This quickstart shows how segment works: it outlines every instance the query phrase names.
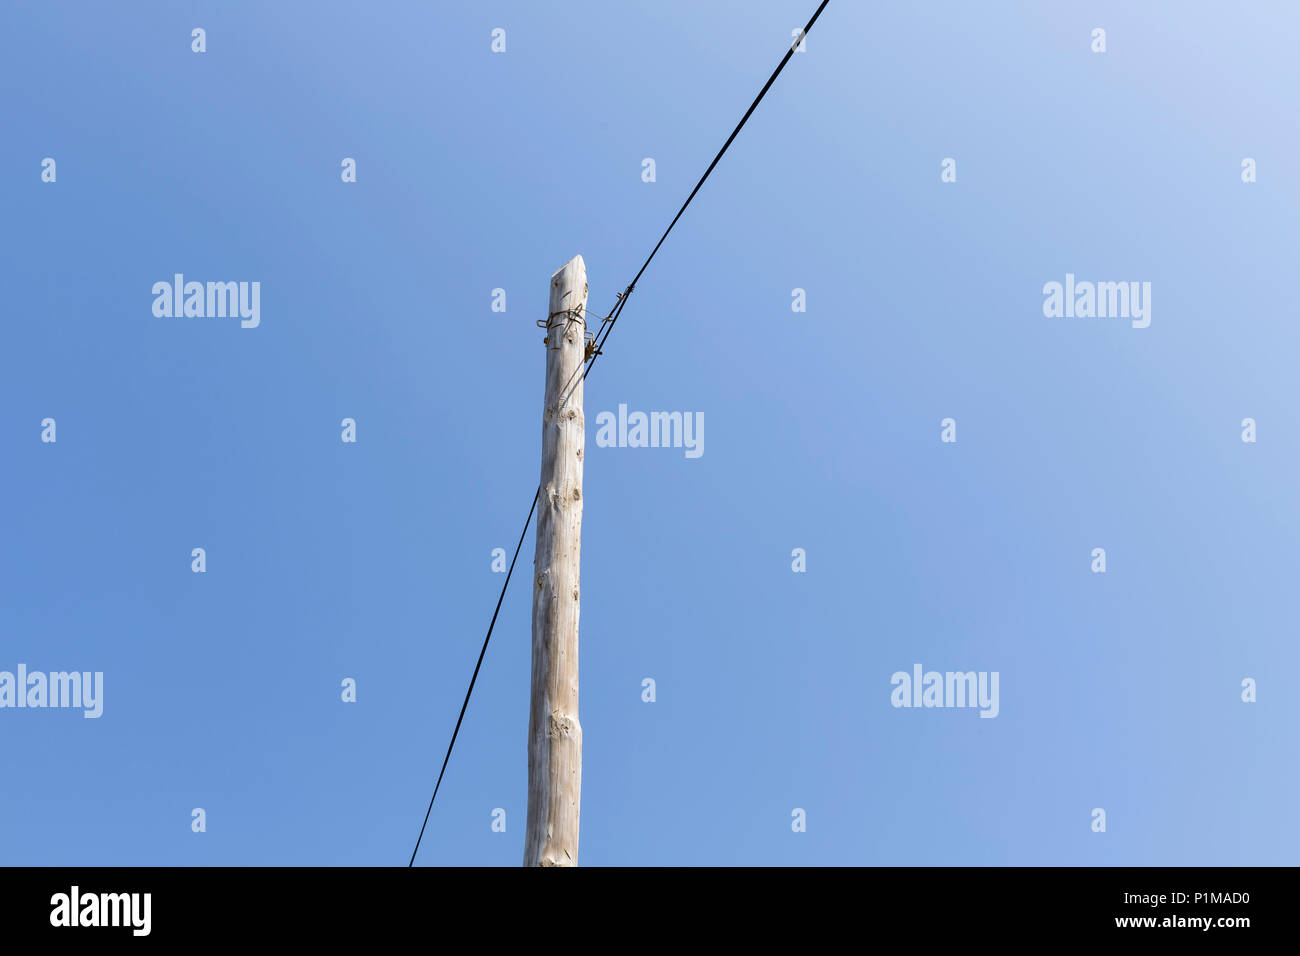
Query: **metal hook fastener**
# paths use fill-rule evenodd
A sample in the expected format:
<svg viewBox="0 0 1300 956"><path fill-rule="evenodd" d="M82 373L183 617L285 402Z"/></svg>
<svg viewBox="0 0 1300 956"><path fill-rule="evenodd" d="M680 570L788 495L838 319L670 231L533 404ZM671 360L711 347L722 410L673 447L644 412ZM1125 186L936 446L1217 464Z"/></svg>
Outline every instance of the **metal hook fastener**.
<svg viewBox="0 0 1300 956"><path fill-rule="evenodd" d="M569 324L577 320L584 320L582 307L559 310L551 313L546 320L536 320L537 327L547 330L548 334L544 340L544 344L549 343L549 330L561 327L560 323L552 324L551 320L558 316L569 316L563 324L566 329ZM589 337L593 334L584 330L584 334Z"/></svg>

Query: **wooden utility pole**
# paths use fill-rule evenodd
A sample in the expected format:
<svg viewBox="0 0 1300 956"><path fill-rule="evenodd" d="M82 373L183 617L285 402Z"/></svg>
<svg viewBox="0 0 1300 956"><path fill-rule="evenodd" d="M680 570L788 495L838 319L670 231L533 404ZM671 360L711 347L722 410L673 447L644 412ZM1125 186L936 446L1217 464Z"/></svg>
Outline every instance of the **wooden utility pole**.
<svg viewBox="0 0 1300 956"><path fill-rule="evenodd" d="M579 660L578 656L583 459L585 439L582 378L586 349L585 308L588 296L587 277L583 258L577 255L552 275L546 334L546 365L542 452L533 592L531 693L528 750L528 799L524 866L573 866L577 864L580 808L582 731L579 721Z"/></svg>

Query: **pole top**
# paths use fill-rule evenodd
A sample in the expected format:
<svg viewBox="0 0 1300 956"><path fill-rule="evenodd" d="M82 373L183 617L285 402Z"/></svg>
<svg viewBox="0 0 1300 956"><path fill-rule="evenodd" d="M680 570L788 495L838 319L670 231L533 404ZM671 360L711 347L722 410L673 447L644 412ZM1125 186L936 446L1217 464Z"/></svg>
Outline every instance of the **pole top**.
<svg viewBox="0 0 1300 956"><path fill-rule="evenodd" d="M585 262L580 254L573 257L556 271L552 277L552 284L559 284L563 275L567 272L576 272L577 276L581 276L581 280L585 285L586 279L586 273Z"/></svg>

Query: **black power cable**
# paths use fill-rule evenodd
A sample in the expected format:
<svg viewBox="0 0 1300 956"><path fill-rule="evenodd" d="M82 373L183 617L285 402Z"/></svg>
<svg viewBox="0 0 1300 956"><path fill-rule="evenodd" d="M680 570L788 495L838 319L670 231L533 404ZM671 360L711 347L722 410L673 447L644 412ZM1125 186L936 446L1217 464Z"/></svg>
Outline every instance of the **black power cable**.
<svg viewBox="0 0 1300 956"><path fill-rule="evenodd" d="M413 866L426 826L462 722L502 604L513 570L532 519L540 492L540 488L533 500L517 545L500 594L461 709L444 760L416 843L408 867Z"/></svg>
<svg viewBox="0 0 1300 956"><path fill-rule="evenodd" d="M794 42L720 149L630 283L618 297L617 304L603 323L591 347L591 353L581 379L585 381L636 285L667 238L703 185L788 63L802 39L808 35L830 0L823 0L798 38ZM435 800L462 722L525 536L530 525L541 491L540 486L535 494L502 588L459 715L408 867L413 866Z"/></svg>

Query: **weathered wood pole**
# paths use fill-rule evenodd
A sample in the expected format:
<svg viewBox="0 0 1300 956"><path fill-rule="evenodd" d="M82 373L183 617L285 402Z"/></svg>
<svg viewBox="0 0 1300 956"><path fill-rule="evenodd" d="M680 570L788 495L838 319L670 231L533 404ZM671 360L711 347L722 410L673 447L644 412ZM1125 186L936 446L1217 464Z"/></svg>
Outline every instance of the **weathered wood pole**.
<svg viewBox="0 0 1300 956"><path fill-rule="evenodd" d="M585 357L585 308L588 296L587 277L583 258L577 255L552 275L546 335L546 373L533 594L531 691L528 754L528 802L524 860L526 866L576 866L579 837L582 732L579 720L579 628L583 458L585 439L582 375Z"/></svg>

